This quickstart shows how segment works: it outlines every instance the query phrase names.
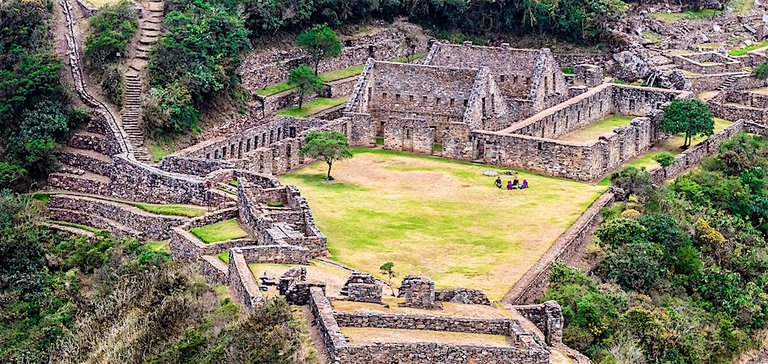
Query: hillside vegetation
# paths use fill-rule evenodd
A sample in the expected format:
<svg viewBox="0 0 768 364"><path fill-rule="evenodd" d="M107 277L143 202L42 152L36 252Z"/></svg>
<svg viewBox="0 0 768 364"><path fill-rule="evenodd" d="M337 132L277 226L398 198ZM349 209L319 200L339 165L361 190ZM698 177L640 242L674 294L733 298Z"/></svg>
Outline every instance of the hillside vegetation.
<svg viewBox="0 0 768 364"><path fill-rule="evenodd" d="M60 82L59 76L64 64L52 51L49 25L53 3L46 1L9 0L0 2L0 141L0 188L26 186L31 179L45 175L53 163L51 151L72 125L85 121L89 117L86 113L73 109L69 95Z"/></svg>
<svg viewBox="0 0 768 364"><path fill-rule="evenodd" d="M286 302L276 298L251 313L242 312L228 297L221 295L189 266L171 261L168 252L149 248L133 240L112 238L105 231L92 238L81 236L64 236L38 224L39 207L23 197L3 192L0 197L0 355L4 362L51 363L68 362L154 363L222 363L245 362L280 363L316 363L316 353L307 344L306 333Z"/></svg>
<svg viewBox="0 0 768 364"><path fill-rule="evenodd" d="M677 178L673 183L658 189L652 189L647 171L632 168L613 177L613 184L630 193L630 199L604 211L607 219L595 234L598 246L597 263L590 276L574 269L559 265L553 270L545 299L556 299L562 306L567 323L563 340L572 347L584 352L598 363L726 363L739 353L756 346L755 334L766 327L768 313L768 245L765 240L768 228L768 142L760 137L741 134L721 145L718 155L705 160L701 168Z"/></svg>

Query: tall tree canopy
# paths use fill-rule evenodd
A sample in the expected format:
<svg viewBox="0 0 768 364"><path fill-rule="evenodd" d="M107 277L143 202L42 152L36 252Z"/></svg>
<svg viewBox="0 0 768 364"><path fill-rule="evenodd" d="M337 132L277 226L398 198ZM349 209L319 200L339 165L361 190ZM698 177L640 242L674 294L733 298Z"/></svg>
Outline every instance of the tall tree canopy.
<svg viewBox="0 0 768 364"><path fill-rule="evenodd" d="M322 24L314 25L309 31L300 34L296 39L297 44L306 50L309 54L312 60L314 68L314 72L317 76L319 63L323 58L334 57L339 55L341 51L341 44L337 34L330 28L326 25Z"/></svg>
<svg viewBox="0 0 768 364"><path fill-rule="evenodd" d="M685 133L685 139L682 148L687 148L690 144L692 138L698 135L704 135L708 136L714 134L714 119L706 103L697 99L674 99L664 110L662 119L660 124L660 128L664 133L673 134Z"/></svg>

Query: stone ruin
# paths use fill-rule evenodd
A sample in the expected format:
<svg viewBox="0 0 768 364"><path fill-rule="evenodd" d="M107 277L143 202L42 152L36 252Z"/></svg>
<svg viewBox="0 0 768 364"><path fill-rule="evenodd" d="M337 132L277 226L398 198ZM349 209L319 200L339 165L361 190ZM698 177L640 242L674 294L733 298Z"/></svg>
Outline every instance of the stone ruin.
<svg viewBox="0 0 768 364"><path fill-rule="evenodd" d="M310 288L316 287L325 292L326 284L322 282L307 281L306 276L306 267L294 267L285 272L280 278L278 284L278 292L285 297L289 303L299 305L304 305L309 302Z"/></svg>
<svg viewBox="0 0 768 364"><path fill-rule="evenodd" d="M382 285L370 274L358 272L353 272L346 281L341 291L341 295L346 296L348 301L375 303L382 304Z"/></svg>
<svg viewBox="0 0 768 364"><path fill-rule="evenodd" d="M405 298L405 302L398 305L401 307L406 307L435 310L442 309L442 305L435 300L435 284L431 279L424 277L410 275L406 275L403 280L399 289L398 296Z"/></svg>

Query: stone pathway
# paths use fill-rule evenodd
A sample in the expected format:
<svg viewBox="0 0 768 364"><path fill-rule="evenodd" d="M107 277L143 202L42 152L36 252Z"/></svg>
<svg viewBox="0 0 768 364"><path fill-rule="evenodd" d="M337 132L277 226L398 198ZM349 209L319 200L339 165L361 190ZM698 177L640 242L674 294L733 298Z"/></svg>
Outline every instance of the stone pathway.
<svg viewBox="0 0 768 364"><path fill-rule="evenodd" d="M129 140L136 149L135 154L136 159L143 162L151 162L151 156L144 146L144 126L141 119L144 85L143 78L147 78L145 70L149 59L149 52L151 48L160 38L162 31L164 3L160 0L151 0L145 3L143 16L139 21L139 39L136 47L136 51L131 60L125 76L124 106L122 112L122 127L126 132Z"/></svg>

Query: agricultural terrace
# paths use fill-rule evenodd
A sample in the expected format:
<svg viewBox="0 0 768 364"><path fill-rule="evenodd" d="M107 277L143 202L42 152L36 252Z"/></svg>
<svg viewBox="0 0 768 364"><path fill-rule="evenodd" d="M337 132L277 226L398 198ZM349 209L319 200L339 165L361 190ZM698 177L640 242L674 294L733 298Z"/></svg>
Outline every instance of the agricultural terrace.
<svg viewBox="0 0 768 364"><path fill-rule="evenodd" d="M527 179L531 187L527 190L499 190L493 186L494 178L482 174L495 167L464 163L425 156L373 149L356 149L354 158L333 164L334 181L324 181L326 165L321 162L283 176L281 182L298 186L309 202L319 227L329 238L328 245L333 259L359 270L379 275L378 267L386 261L394 261L400 280L404 274L422 274L434 279L438 287L463 287L480 289L497 301L547 250L552 244L606 188L601 186L520 172L520 180ZM504 181L511 178L498 169Z"/></svg>

